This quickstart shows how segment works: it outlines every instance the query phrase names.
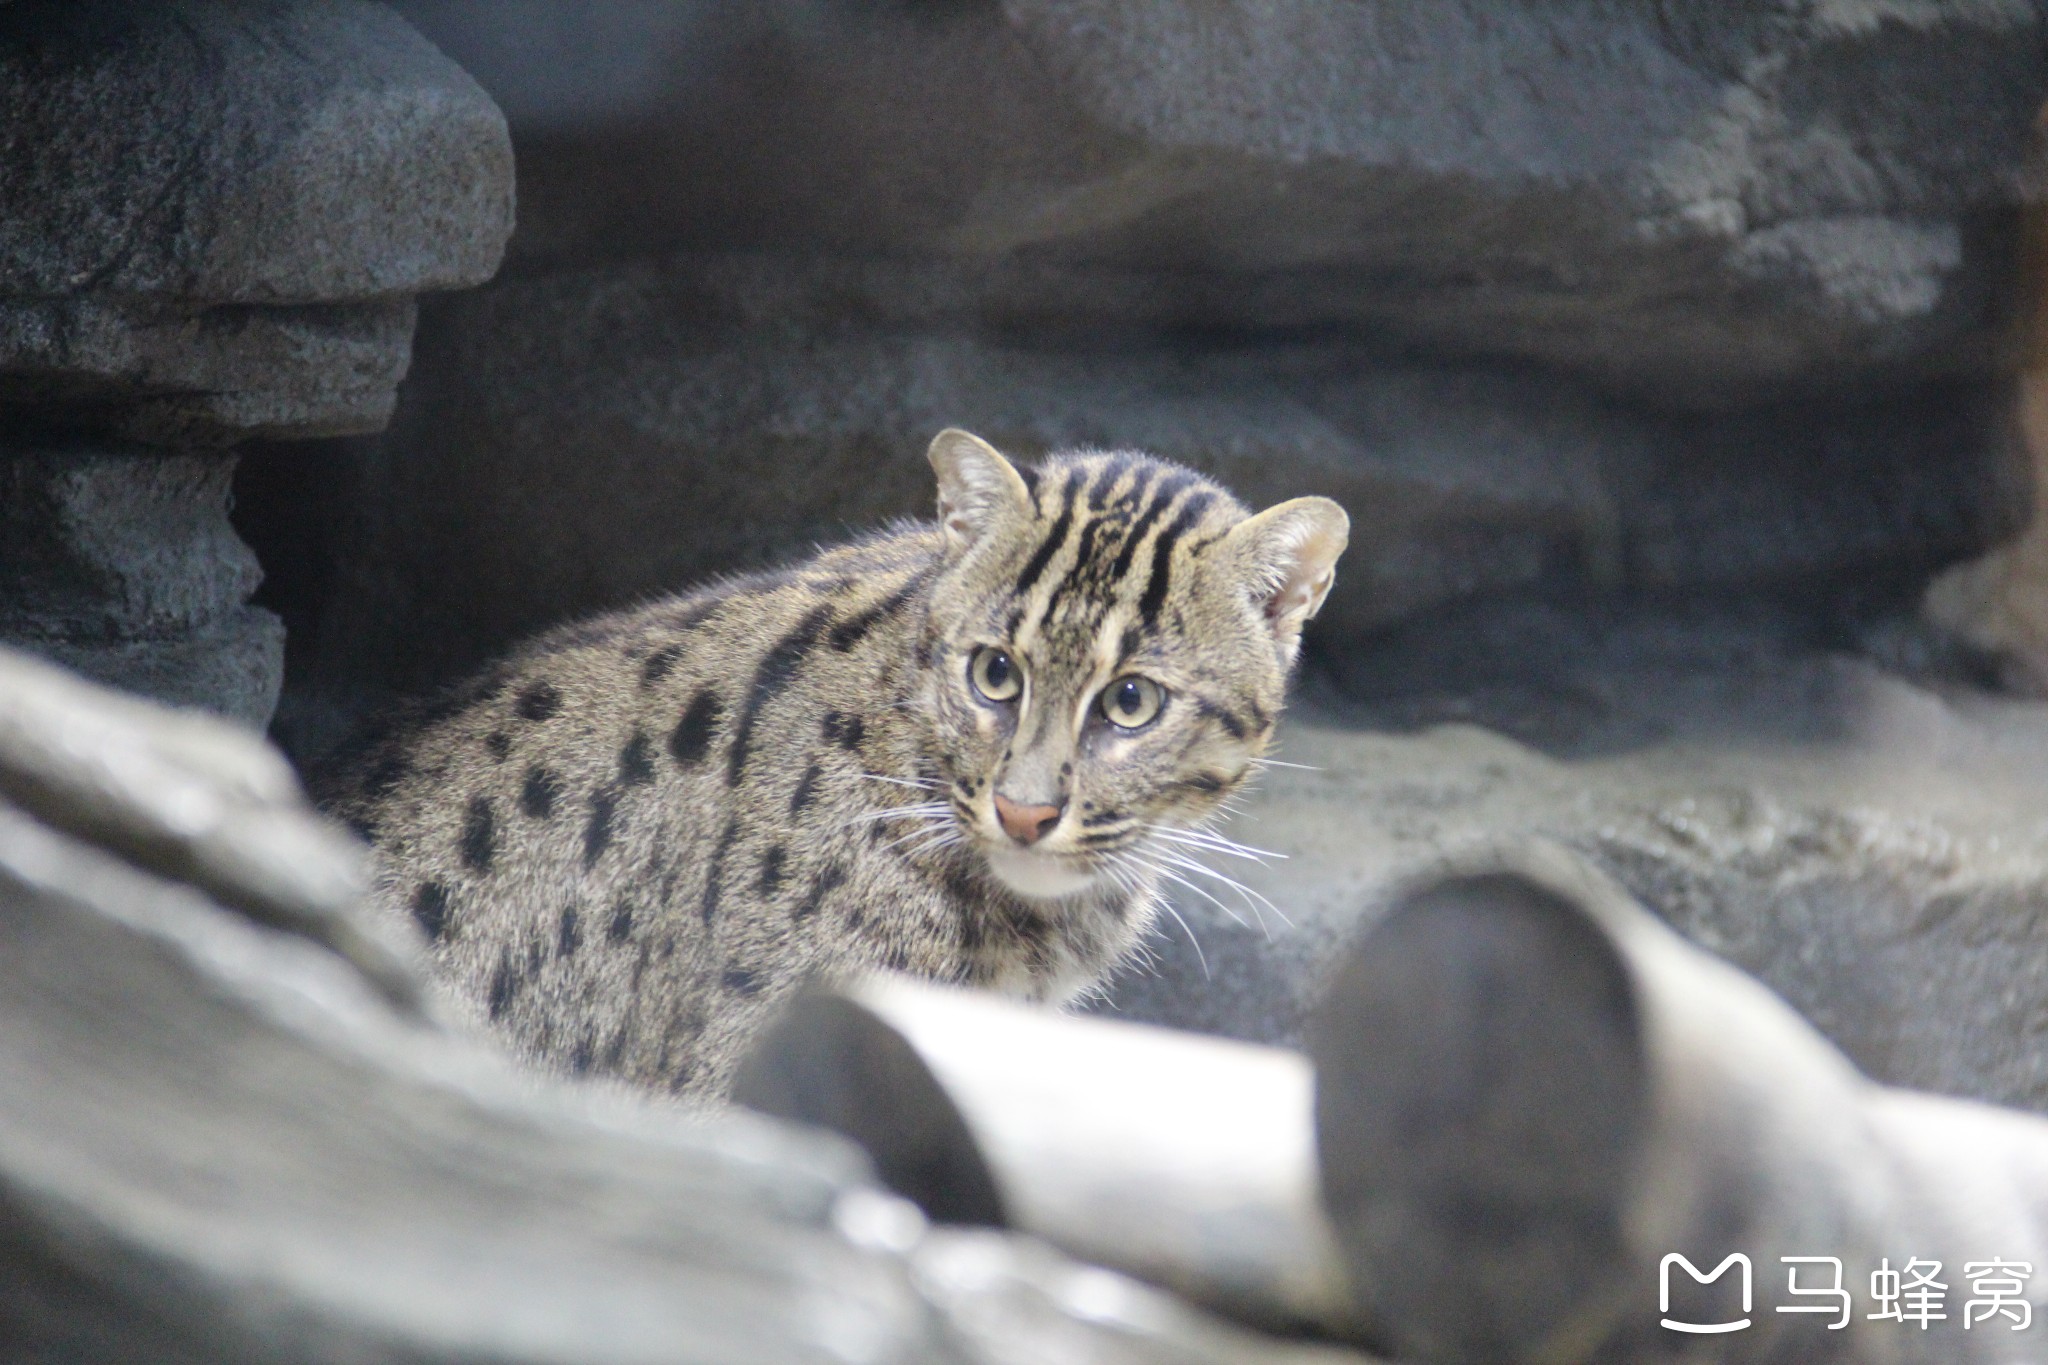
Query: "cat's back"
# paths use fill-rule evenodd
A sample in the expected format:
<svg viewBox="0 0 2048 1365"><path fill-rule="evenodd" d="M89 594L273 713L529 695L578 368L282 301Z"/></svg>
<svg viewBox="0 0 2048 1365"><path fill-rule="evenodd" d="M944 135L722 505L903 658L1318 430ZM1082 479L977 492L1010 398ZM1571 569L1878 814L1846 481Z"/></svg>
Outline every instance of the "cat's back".
<svg viewBox="0 0 2048 1365"><path fill-rule="evenodd" d="M544 634L445 695L405 711L330 784L327 803L377 847L376 899L424 933L457 1008L513 1034L529 1054L669 1085L677 1062L660 1041L669 1034L703 1052L707 992L768 997L812 957L790 934L831 891L835 844L856 835L840 808L861 808L871 755L908 742L891 732L914 647L915 601L938 555L936 535L913 528L874 536L793 566L584 621ZM640 1002L671 1002L676 1019L639 1018ZM571 1019L579 1037L554 1036Z"/></svg>

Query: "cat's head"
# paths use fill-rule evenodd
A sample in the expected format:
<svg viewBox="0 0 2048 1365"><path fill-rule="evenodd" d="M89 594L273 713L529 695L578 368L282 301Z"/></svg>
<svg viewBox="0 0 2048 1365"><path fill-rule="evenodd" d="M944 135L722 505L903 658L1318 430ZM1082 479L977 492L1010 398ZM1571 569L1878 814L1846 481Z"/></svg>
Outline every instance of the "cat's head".
<svg viewBox="0 0 2048 1365"><path fill-rule="evenodd" d="M1124 873L1174 847L1158 831L1184 829L1208 819L1249 778L1272 733L1305 624L1322 605L1349 532L1345 511L1325 497L1298 498L1253 515L1223 488L1194 471L1134 452L1057 454L1022 472L983 440L950 429L936 437L928 455L938 477L944 563L932 589L923 703L955 816L998 880L1027 897L1055 898L1124 879Z"/></svg>

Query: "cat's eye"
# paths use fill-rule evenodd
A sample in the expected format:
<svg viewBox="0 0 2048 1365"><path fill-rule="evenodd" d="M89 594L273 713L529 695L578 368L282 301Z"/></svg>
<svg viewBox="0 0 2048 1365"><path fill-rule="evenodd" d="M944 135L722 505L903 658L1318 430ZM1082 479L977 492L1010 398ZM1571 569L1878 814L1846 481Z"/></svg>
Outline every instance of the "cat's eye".
<svg viewBox="0 0 2048 1365"><path fill-rule="evenodd" d="M970 678L976 691L983 697L994 702L1004 702L1016 699L1022 690L1022 672L1006 651L989 646L982 646L975 651L970 662Z"/></svg>
<svg viewBox="0 0 2048 1365"><path fill-rule="evenodd" d="M1130 674L1111 682L1100 695L1099 706L1105 718L1120 728L1135 729L1143 726L1157 716L1164 702L1164 690L1150 679Z"/></svg>

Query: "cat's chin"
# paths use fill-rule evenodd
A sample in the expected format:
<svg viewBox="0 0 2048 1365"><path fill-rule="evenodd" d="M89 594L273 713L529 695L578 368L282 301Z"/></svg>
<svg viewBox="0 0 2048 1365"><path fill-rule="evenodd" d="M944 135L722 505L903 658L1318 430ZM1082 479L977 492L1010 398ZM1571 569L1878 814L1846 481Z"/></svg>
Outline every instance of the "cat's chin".
<svg viewBox="0 0 2048 1365"><path fill-rule="evenodd" d="M1062 858L1021 848L997 846L986 849L985 856L990 872L1008 889L1029 899L1050 900L1074 895L1089 888L1095 880L1092 875L1074 869Z"/></svg>

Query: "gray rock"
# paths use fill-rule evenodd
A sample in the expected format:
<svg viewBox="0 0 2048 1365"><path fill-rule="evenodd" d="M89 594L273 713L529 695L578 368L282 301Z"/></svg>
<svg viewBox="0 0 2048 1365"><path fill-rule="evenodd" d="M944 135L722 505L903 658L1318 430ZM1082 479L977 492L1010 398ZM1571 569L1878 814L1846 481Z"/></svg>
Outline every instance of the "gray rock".
<svg viewBox="0 0 2048 1365"><path fill-rule="evenodd" d="M261 571L226 519L234 460L216 455L159 456L153 452L102 448L10 453L0 468L6 491L0 498L0 561L7 565L6 593L0 597L0 630L96 637L177 633L203 626L243 605L261 580Z"/></svg>
<svg viewBox="0 0 2048 1365"><path fill-rule="evenodd" d="M214 453L175 455L117 446L74 444L43 450L0 450L0 639L61 662L93 678L177 704L201 706L261 728L275 706L282 676L283 630L273 613L247 605L262 572L227 520L234 456Z"/></svg>
<svg viewBox="0 0 2048 1365"><path fill-rule="evenodd" d="M1812 651L1760 631L1693 622L1613 630L1605 642L1553 623L1558 654L1582 653L1581 666L1548 675L1525 659L1497 660L1491 684L1442 662L1437 691L1425 694L1395 657L1370 705L1327 691L1284 724L1279 756L1315 769L1274 768L1228 835L1288 856L1269 865L1211 857L1265 903L1193 874L1221 904L1185 890L1174 901L1207 962L1169 922L1152 968L1115 982L1108 1008L1132 1018L1292 1044L1328 962L1377 912L1392 885L1449 851L1534 833L1586 854L1684 935L1762 978L1871 1075L1892 1084L2048 1110L2048 1055L2040 1044L2048 966L2048 829L2038 815L2048 801L2048 708L1912 683L1867 661ZM1346 662L1361 693L1380 660L1363 655Z"/></svg>
<svg viewBox="0 0 2048 1365"><path fill-rule="evenodd" d="M1000 1234L929 1234L915 1209L875 1188L861 1153L837 1139L735 1112L706 1116L604 1089L541 1081L422 1014L416 959L356 902L358 844L308 810L282 757L245 732L106 692L0 650L0 1333L10 1358L232 1362L903 1362L907 1365L1064 1365L1068 1360L1367 1363L1351 1353L1291 1347L1227 1325L1116 1276Z"/></svg>
<svg viewBox="0 0 2048 1365"><path fill-rule="evenodd" d="M0 14L0 401L51 408L55 418L158 443L228 442L250 434L321 435L379 427L407 361L413 293L475 284L493 273L511 226L511 156L501 115L472 80L383 6L352 0L274 0L242 5L200 0L153 5L23 0Z"/></svg>
<svg viewBox="0 0 2048 1365"><path fill-rule="evenodd" d="M93 680L169 704L205 710L237 721L260 733L277 707L282 682L285 629L277 615L262 607L242 607L204 626L168 638L88 639L30 635L6 640Z"/></svg>
<svg viewBox="0 0 2048 1365"><path fill-rule="evenodd" d="M314 814L288 765L257 737L198 714L173 712L87 684L26 655L0 648L0 796L43 824L121 856L150 874L190 885L257 921L333 948L397 1004L418 1011L423 1001L411 948L358 908L365 880L360 845Z"/></svg>
<svg viewBox="0 0 2048 1365"><path fill-rule="evenodd" d="M0 216L0 293L37 297L85 294L185 299L196 304L302 304L362 301L475 284L493 273L510 223L510 165L501 116L474 82L384 6L357 0L262 0L254 5L185 0L143 6L107 0L54 4L20 0L0 24L0 126L5 126L6 212Z"/></svg>
<svg viewBox="0 0 2048 1365"><path fill-rule="evenodd" d="M1145 315L1188 329L1259 331L1341 328L1440 352L1531 358L1672 404L1739 407L1768 396L1969 369L1989 356L1996 298L2010 280L2009 219L2026 132L2048 86L2039 13L2021 0L1939 6L1875 0L1816 7L1780 0L1663 2L1193 3L1188 0L1023 0L951 7L783 2L745 7L610 0L567 23L532 1L489 14L445 0L406 0L400 7L506 105L521 152L521 260L551 266L674 247L743 246L1127 268L1147 276ZM1083 315L1126 322L1116 296Z"/></svg>
<svg viewBox="0 0 2048 1365"><path fill-rule="evenodd" d="M1646 415L1559 380L1504 368L1389 364L1340 341L1252 349L1052 344L1008 335L979 316L963 267L721 254L509 280L431 305L404 407L390 433L354 457L350 518L333 530L339 575L325 623L299 637L309 682L415 689L442 681L545 625L795 553L896 516L928 514L933 493L919 452L938 428L963 424L1022 456L1063 444L1136 445L1209 469L1255 504L1313 492L1337 497L1353 518L1354 538L1318 630L1341 641L1471 596L1542 585L1594 590L1764 586L1823 599L1843 581L1915 580L1991 541L2008 517L1996 451L1975 390L1947 390L1868 408L1821 406L1716 417ZM1022 301L1038 281L1077 292L1086 278L1018 271L1002 285ZM277 552L297 554L302 537L284 534Z"/></svg>
<svg viewBox="0 0 2048 1365"><path fill-rule="evenodd" d="M387 423L409 362L416 308L410 296L355 304L290 306L222 305L194 312L187 303L77 297L49 299L0 299L0 399L48 426L63 426L165 447L217 447L247 438L303 439L379 430Z"/></svg>
<svg viewBox="0 0 2048 1365"><path fill-rule="evenodd" d="M175 1361L506 1360L947 1360L901 1268L851 1246L831 1228L833 1201L856 1186L862 1167L852 1150L735 1121L700 1131L566 1093L536 1096L506 1064L392 1017L340 961L126 869L9 813L0 817L0 901L6 905L0 999L7 1231L0 1239L0 1326L22 1356Z"/></svg>

